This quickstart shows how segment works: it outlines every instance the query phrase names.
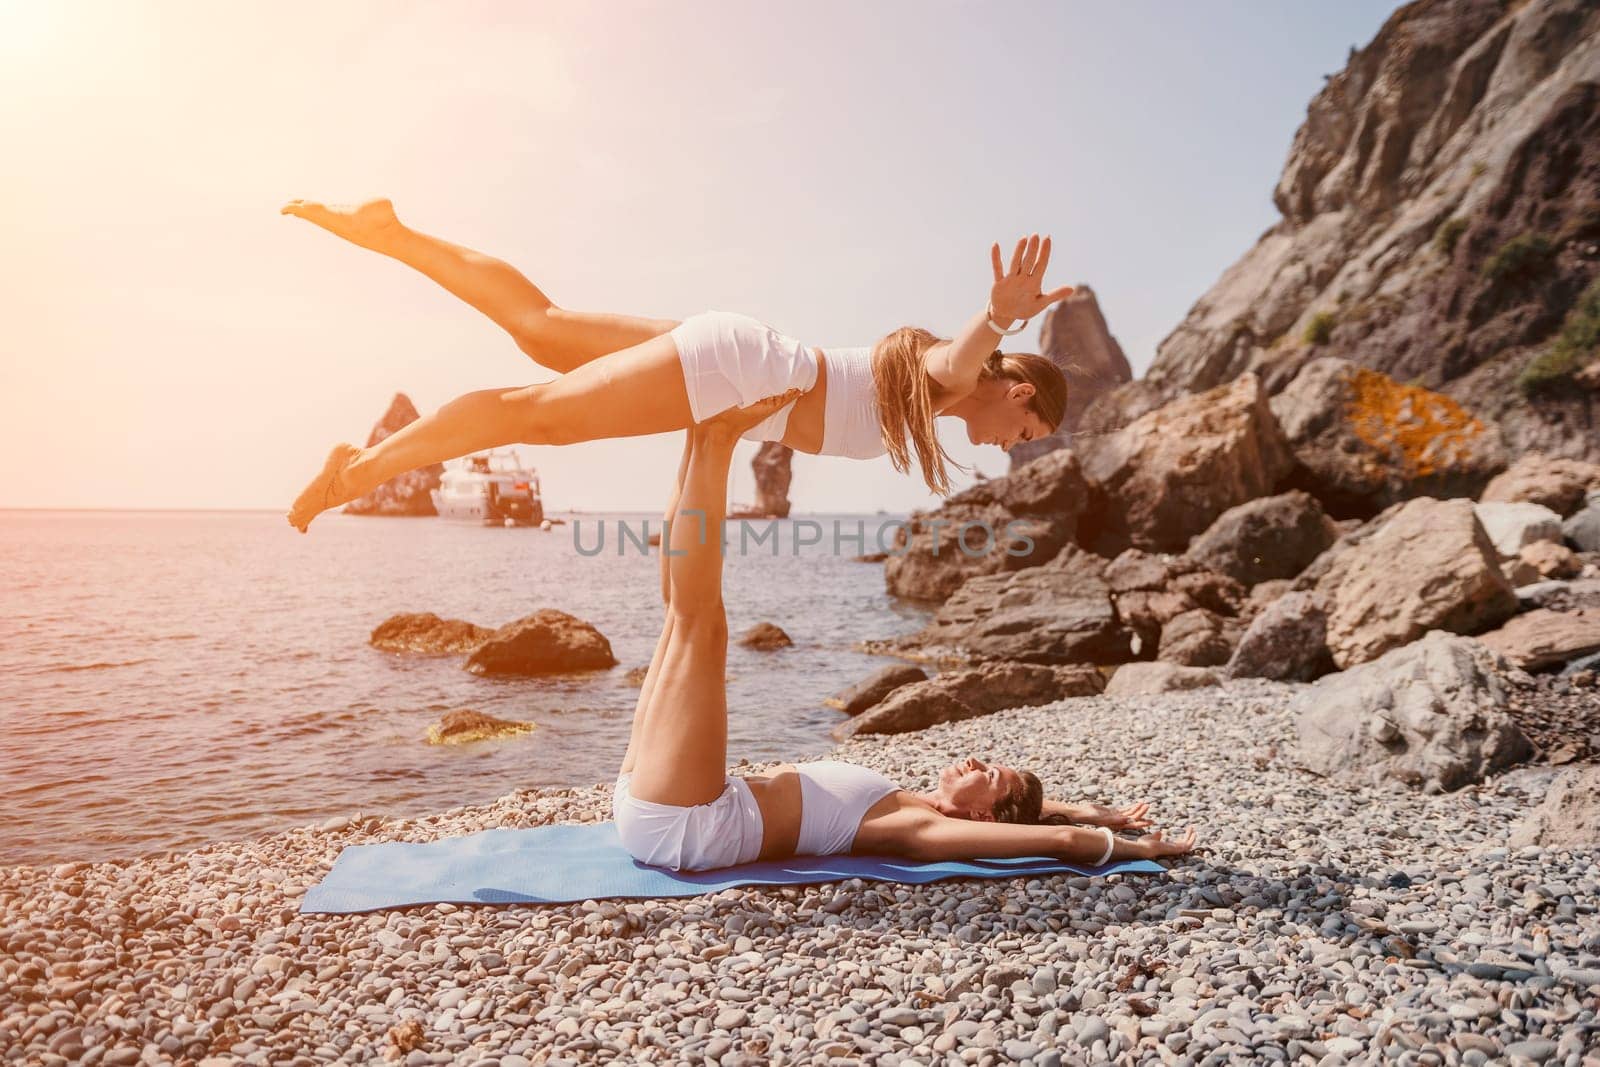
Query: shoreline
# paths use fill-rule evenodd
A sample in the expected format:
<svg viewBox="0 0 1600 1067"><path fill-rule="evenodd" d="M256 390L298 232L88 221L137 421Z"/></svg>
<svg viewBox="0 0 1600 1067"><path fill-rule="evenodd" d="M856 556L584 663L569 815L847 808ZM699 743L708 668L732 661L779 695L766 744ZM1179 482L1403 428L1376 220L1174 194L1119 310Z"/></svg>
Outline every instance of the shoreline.
<svg viewBox="0 0 1600 1067"><path fill-rule="evenodd" d="M1291 1062L1342 1062L1384 1049L1450 1047L1465 1063L1532 1049L1564 1061L1596 1033L1591 999L1600 987L1600 960L1585 952L1600 936L1600 852L1504 848L1507 833L1531 807L1522 787L1549 769L1525 767L1487 784L1437 796L1324 783L1289 765L1288 685L1249 683L1132 701L1093 696L841 747L839 752L917 789L951 753L973 751L1039 771L1057 795L1115 801L1150 800L1161 827L1198 823L1207 850L1159 876L1060 877L907 886L857 882L732 890L705 897L532 906L432 906L348 916L299 915L299 898L347 844L396 838L427 839L489 827L607 818L610 787L523 792L414 819L352 818L152 859L0 869L0 1062L132 1064L146 1053L189 1063L306 1064L394 1057L405 1064L667 1061L685 1057L751 1064L869 1058L881 1063L1192 1061L1230 1051Z"/></svg>

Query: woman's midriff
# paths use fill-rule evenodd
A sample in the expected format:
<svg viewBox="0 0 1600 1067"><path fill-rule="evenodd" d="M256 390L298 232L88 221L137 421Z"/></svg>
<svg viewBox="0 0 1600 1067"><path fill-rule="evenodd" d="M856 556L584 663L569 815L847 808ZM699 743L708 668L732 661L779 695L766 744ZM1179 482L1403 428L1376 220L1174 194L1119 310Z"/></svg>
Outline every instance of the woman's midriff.
<svg viewBox="0 0 1600 1067"><path fill-rule="evenodd" d="M763 839L760 859L784 858L793 855L799 839L802 805L800 778L792 764L783 764L764 774L744 776L763 818Z"/></svg>
<svg viewBox="0 0 1600 1067"><path fill-rule="evenodd" d="M810 454L819 454L823 445L827 382L826 366L820 350L813 349L813 353L817 359L818 369L816 384L796 401L791 409L782 443L799 452Z"/></svg>

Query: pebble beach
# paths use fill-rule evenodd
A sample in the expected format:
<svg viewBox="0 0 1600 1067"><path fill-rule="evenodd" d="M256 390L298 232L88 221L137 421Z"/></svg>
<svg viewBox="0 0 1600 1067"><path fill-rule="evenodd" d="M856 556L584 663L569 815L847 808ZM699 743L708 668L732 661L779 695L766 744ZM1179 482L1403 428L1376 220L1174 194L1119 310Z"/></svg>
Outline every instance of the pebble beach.
<svg viewBox="0 0 1600 1067"><path fill-rule="evenodd" d="M843 746L838 753L921 789L950 757L972 753L1037 770L1055 795L1124 803L1147 799L1161 827L1199 826L1203 848L1161 874L901 885L857 882L740 890L681 900L598 901L566 906L425 907L360 915L299 915L299 901L346 845L608 817L609 788L517 791L488 804L403 820L365 812L270 836L133 860L0 868L0 1062L48 1065L405 1063L497 1065L624 1062L960 1064L1501 1063L1600 1064L1600 853L1506 846L1550 770L1534 765L1456 792L1432 795L1321 780L1294 766L1289 684L1245 681L1225 688L1134 699L1084 698Z"/></svg>

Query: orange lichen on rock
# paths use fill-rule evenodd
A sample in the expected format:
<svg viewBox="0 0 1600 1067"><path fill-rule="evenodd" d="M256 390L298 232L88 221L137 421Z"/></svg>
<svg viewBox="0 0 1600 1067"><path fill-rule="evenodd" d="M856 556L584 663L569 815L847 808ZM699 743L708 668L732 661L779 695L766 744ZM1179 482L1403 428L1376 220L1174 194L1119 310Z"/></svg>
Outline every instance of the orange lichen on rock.
<svg viewBox="0 0 1600 1067"><path fill-rule="evenodd" d="M1402 466L1409 476L1427 476L1471 453L1471 444L1484 433L1485 426L1449 397L1415 386L1402 384L1379 372L1359 367L1352 376L1348 416L1352 429L1361 440Z"/></svg>

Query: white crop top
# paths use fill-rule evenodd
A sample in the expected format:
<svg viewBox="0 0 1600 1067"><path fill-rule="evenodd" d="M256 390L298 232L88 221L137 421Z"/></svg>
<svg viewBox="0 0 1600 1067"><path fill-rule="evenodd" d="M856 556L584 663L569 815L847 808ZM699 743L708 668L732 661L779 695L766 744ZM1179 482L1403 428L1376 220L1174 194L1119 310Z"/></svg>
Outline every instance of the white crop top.
<svg viewBox="0 0 1600 1067"><path fill-rule="evenodd" d="M887 453L882 438L871 363L872 347L819 349L826 369L826 393L821 454L859 459L870 459Z"/></svg>
<svg viewBox="0 0 1600 1067"><path fill-rule="evenodd" d="M895 783L874 771L849 763L834 761L816 761L794 765L801 782L801 822L796 851L796 855L829 855L849 852L863 816L879 800L900 788Z"/></svg>

